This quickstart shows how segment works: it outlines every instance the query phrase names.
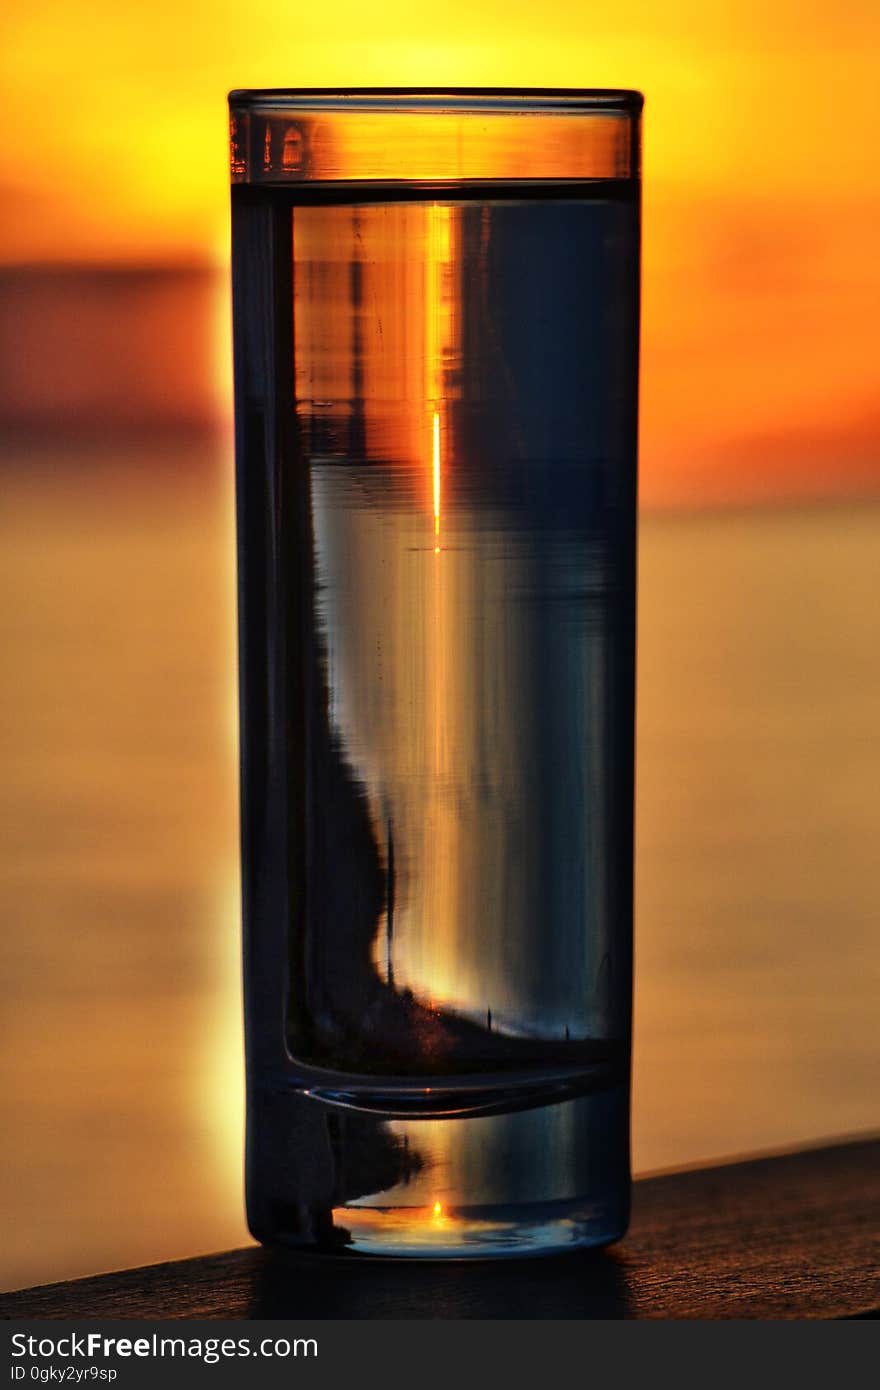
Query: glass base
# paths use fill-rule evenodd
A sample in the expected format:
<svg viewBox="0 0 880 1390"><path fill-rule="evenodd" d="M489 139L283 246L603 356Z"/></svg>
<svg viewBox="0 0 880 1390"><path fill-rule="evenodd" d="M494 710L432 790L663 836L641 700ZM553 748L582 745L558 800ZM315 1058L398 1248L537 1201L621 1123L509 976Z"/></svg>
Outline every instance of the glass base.
<svg viewBox="0 0 880 1390"><path fill-rule="evenodd" d="M373 1255L431 1258L494 1258L548 1254L608 1245L625 1234L629 1215L628 1087L620 1085L560 1102L489 1115L408 1118L341 1107L294 1088L250 1087L248 1123L248 1220L253 1235L263 1243Z"/></svg>

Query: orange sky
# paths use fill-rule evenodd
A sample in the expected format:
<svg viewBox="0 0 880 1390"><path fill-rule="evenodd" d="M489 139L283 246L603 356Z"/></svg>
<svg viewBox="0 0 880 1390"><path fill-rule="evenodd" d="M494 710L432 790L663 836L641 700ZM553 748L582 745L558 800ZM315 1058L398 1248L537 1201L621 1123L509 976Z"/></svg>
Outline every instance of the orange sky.
<svg viewBox="0 0 880 1390"><path fill-rule="evenodd" d="M351 0L313 8L269 0L195 7L184 0L37 0L0 20L0 183L1 261L223 261L227 238L225 94L230 86L382 84L634 85L646 93L642 476L645 501L707 501L832 490L880 481L875 326L880 299L880 259L875 255L880 193L870 172L880 135L875 95L880 9L875 0L845 0L841 7L809 0L777 0L771 8L721 0L633 0L625 7L553 0L449 0L437 18L400 0L368 8Z"/></svg>

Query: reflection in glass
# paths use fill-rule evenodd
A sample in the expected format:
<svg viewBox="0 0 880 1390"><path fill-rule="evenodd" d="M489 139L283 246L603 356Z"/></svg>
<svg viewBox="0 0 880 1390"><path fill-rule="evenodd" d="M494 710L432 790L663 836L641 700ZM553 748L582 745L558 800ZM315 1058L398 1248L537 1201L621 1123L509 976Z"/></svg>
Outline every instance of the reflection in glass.
<svg viewBox="0 0 880 1390"><path fill-rule="evenodd" d="M572 203L395 204L297 209L293 220L296 411L308 461L315 634L331 747L345 768L364 829L364 866L357 899L377 898L353 942L354 911L342 905L306 924L307 954L321 965L291 987L291 1050L302 1060L352 1070L407 1071L504 1066L553 1057L563 1063L625 1035L628 999L615 991L615 930L608 899L616 860L629 854L610 809L615 760L628 757L626 662L616 668L612 638L626 628L631 599L615 548L615 500L605 476L613 432L614 343L600 342L594 363L573 358L573 335L625 295L633 210L610 201ZM551 301L563 258L572 263L565 312ZM527 314L529 294L554 316L549 340ZM347 890L353 888L354 863L338 848ZM327 780L316 768L311 783L318 798ZM558 398L549 419L543 409L551 389ZM493 329L507 316L503 344Z"/></svg>

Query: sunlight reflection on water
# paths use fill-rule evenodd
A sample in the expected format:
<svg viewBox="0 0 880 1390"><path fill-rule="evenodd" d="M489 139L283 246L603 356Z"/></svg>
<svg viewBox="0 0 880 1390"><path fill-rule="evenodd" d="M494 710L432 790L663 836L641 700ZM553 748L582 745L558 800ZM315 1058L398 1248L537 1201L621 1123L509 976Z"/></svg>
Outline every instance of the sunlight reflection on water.
<svg viewBox="0 0 880 1390"><path fill-rule="evenodd" d="M4 775L0 864L5 919L4 1080L10 1123L3 1154L7 1232L0 1276L10 1286L220 1248L246 1240L240 1197L241 1115L232 498L228 454L183 443L101 459L28 452L26 468L6 465L0 539L4 679L0 701ZM646 517L641 534L634 1145L637 1171L692 1162L876 1126L877 821L880 613L870 598L880 530L880 508Z"/></svg>

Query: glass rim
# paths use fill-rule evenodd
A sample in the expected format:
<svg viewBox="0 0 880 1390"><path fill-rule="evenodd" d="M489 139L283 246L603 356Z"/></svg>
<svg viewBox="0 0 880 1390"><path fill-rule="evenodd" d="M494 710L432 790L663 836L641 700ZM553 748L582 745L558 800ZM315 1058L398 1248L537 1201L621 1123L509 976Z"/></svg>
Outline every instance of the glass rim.
<svg viewBox="0 0 880 1390"><path fill-rule="evenodd" d="M609 180L638 181L640 174L641 93L622 89L400 88L235 89L229 96L231 181L237 183L288 185L454 183Z"/></svg>
<svg viewBox="0 0 880 1390"><path fill-rule="evenodd" d="M644 98L640 90L624 88L524 88L502 87L352 87L348 88L235 88L227 94L230 108L252 111L266 110L287 111L368 111L481 113L554 114L599 114L605 112L638 116L643 109Z"/></svg>

